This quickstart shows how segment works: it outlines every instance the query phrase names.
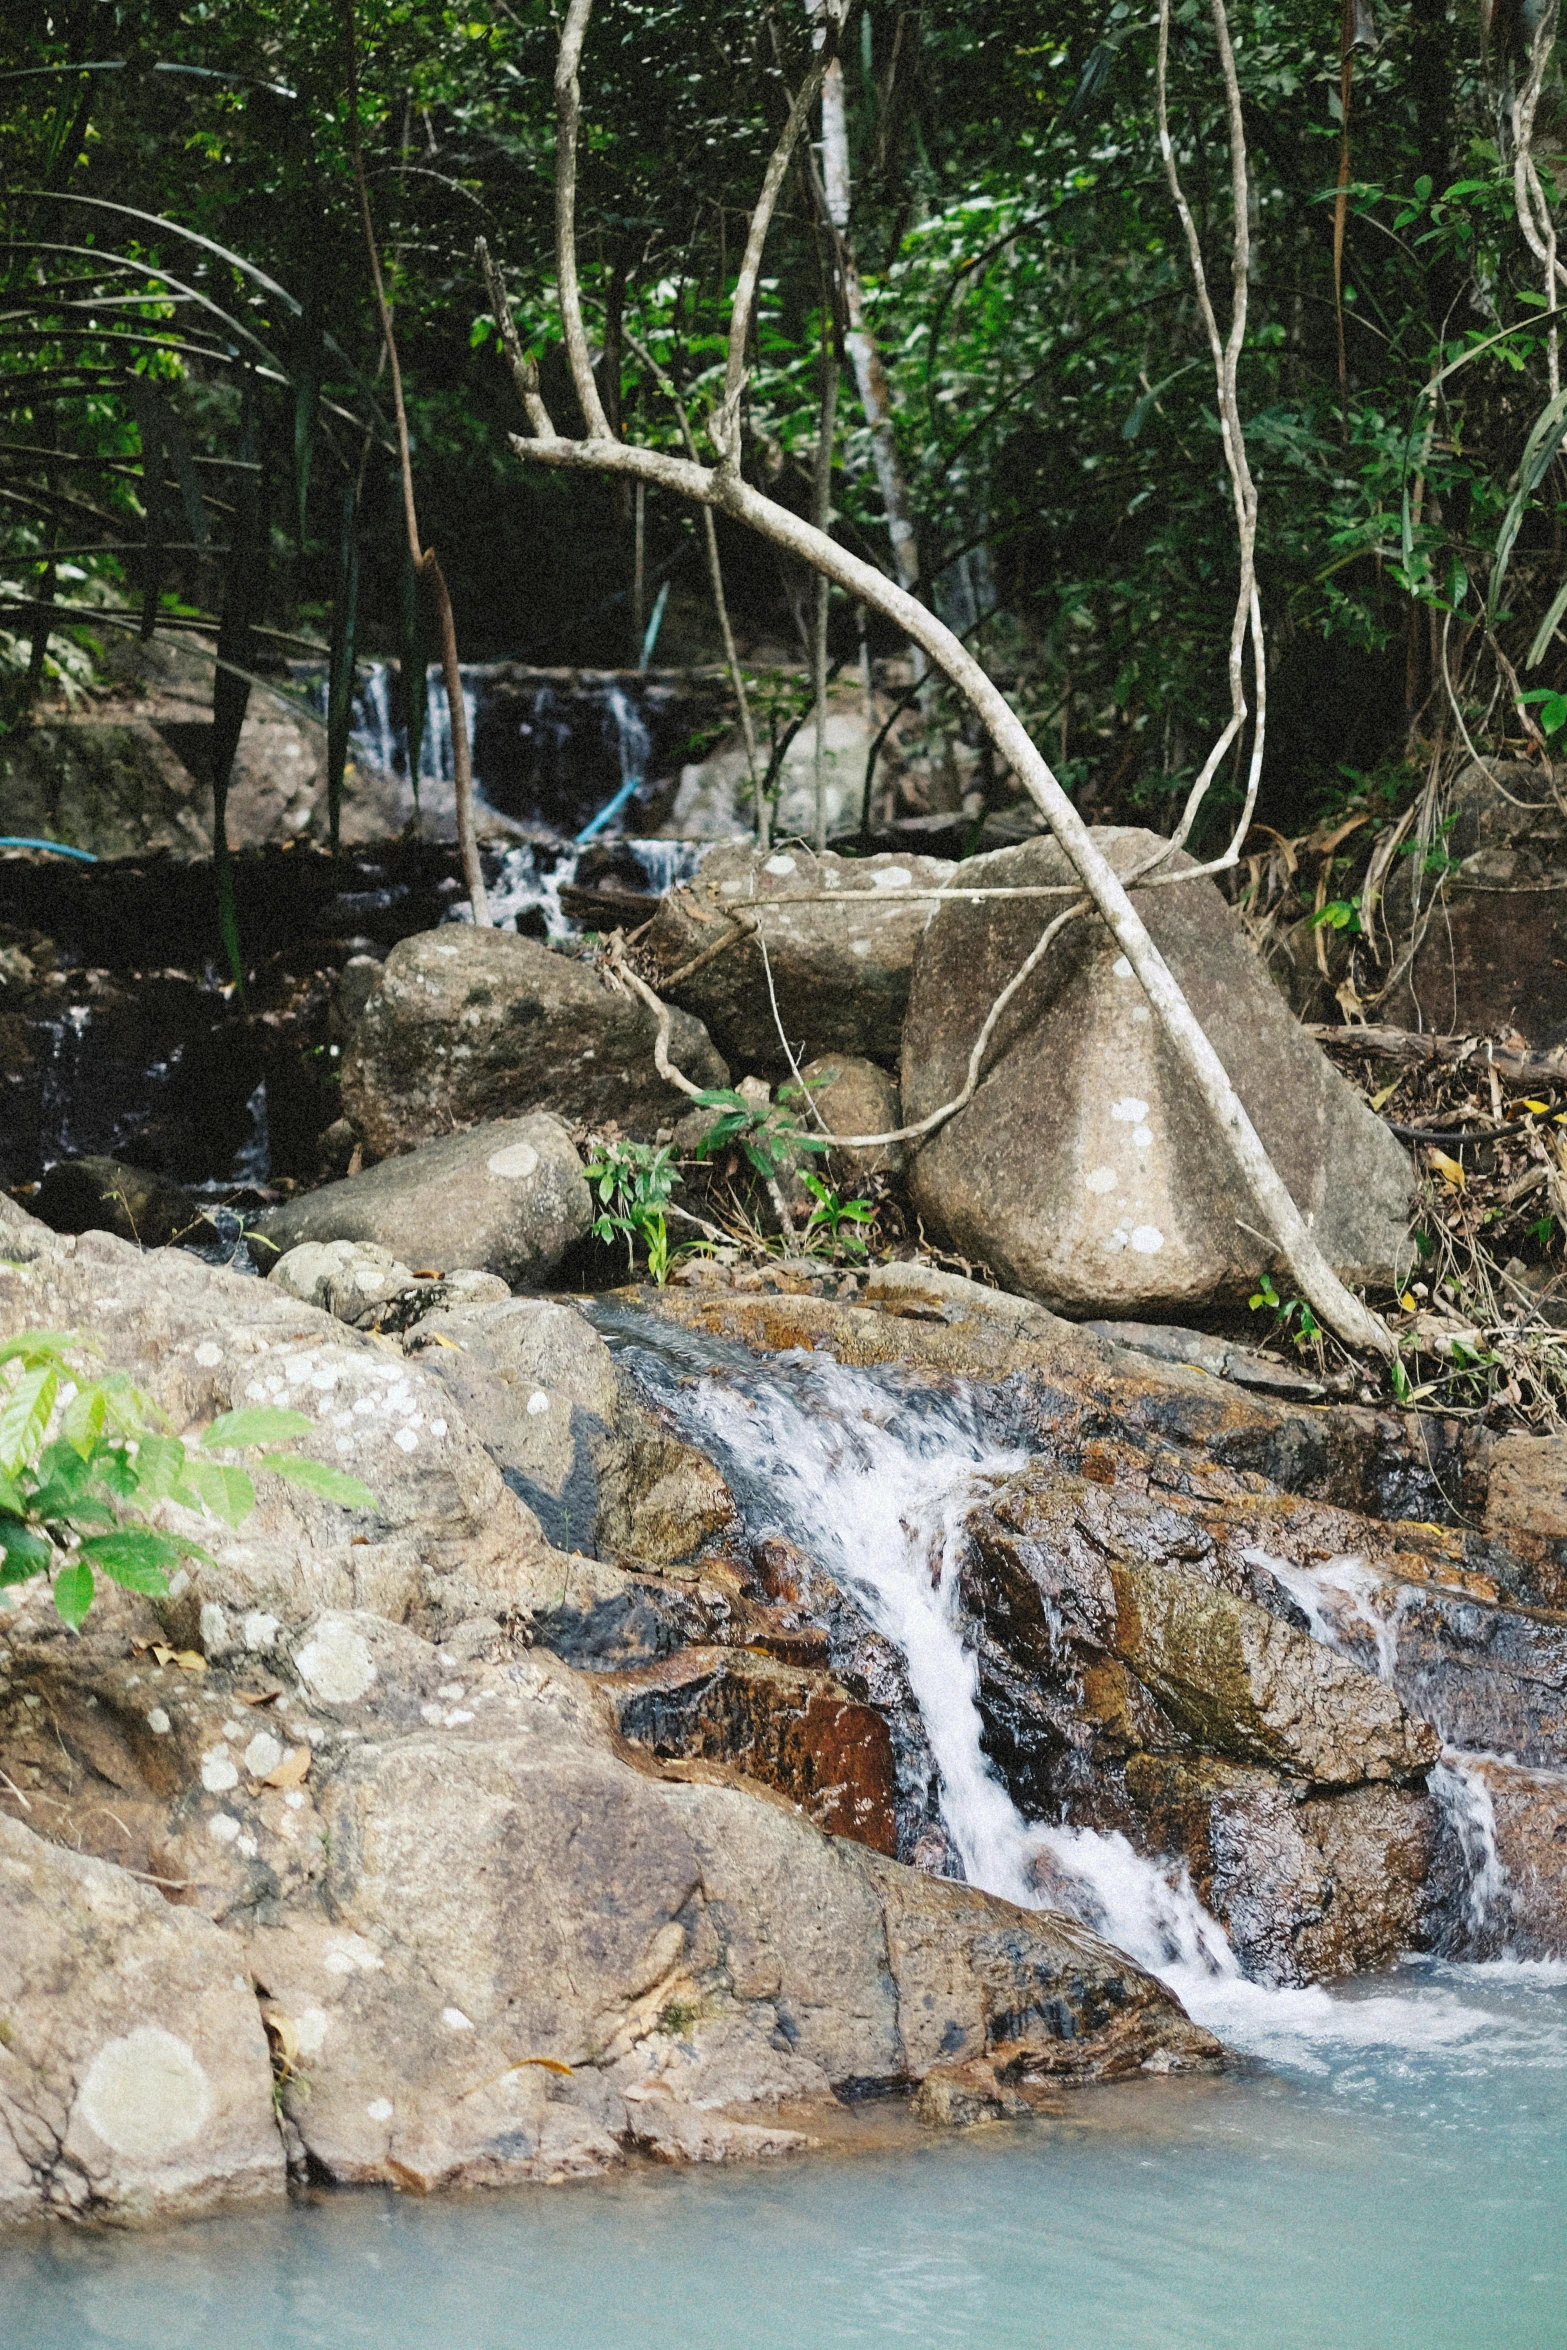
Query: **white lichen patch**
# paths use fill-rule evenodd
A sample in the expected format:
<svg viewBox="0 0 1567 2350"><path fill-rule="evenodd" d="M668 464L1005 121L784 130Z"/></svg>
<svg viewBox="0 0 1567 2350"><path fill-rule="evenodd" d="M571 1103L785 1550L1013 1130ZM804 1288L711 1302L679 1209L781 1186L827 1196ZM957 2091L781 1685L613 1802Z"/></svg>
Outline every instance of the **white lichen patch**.
<svg viewBox="0 0 1567 2350"><path fill-rule="evenodd" d="M200 1768L201 1783L208 1793L223 1793L235 1787L239 1779L238 1769L225 1747L210 1749L202 1758Z"/></svg>
<svg viewBox="0 0 1567 2350"><path fill-rule="evenodd" d="M797 870L796 861L791 855L781 853L768 858L763 869L772 876L782 878L791 875ZM734 884L735 889L742 885Z"/></svg>
<svg viewBox="0 0 1567 2350"><path fill-rule="evenodd" d="M877 870L873 875L873 885L878 888L906 888L911 886L913 877L909 869L897 866Z"/></svg>
<svg viewBox="0 0 1567 2350"><path fill-rule="evenodd" d="M1130 1245L1134 1252L1145 1255L1157 1254L1164 1247L1164 1236L1157 1227L1144 1224L1134 1228L1130 1236Z"/></svg>
<svg viewBox="0 0 1567 2350"><path fill-rule="evenodd" d="M283 1760L283 1748L279 1740L269 1732L263 1730L254 1736L244 1750L245 1768L254 1779L265 1779Z"/></svg>
<svg viewBox="0 0 1567 2350"><path fill-rule="evenodd" d="M1105 1194L1114 1190L1119 1180L1117 1172L1113 1167L1101 1166L1089 1170L1084 1179L1086 1188L1093 1194Z"/></svg>
<svg viewBox="0 0 1567 2350"><path fill-rule="evenodd" d="M335 1975L348 1976L357 1972L368 1973L383 1971L384 1963L374 1945L358 1934L347 1933L333 1937L328 1941L323 1961L326 1971Z"/></svg>
<svg viewBox="0 0 1567 2350"><path fill-rule="evenodd" d="M188 2044L159 2026L143 2024L100 2048L84 2075L76 2098L76 2113L102 2142L122 2157L143 2161L162 2160L195 2137L207 2120L213 2104L208 2076Z"/></svg>
<svg viewBox="0 0 1567 2350"><path fill-rule="evenodd" d="M304 1681L329 1704L351 1703L363 1696L376 1678L376 1667L366 1640L349 1623L330 1618L320 1624L309 1642L296 1654L296 1665Z"/></svg>
<svg viewBox="0 0 1567 2350"><path fill-rule="evenodd" d="M223 1347L213 1340L207 1340L198 1344L193 1351L195 1363L204 1368L214 1368L223 1360Z"/></svg>
<svg viewBox="0 0 1567 2350"><path fill-rule="evenodd" d="M472 2031L475 2027L463 2011L456 2007L449 2006L442 2010L442 2019L448 2028L454 2031Z"/></svg>
<svg viewBox="0 0 1567 2350"><path fill-rule="evenodd" d="M1149 1103L1135 1096L1128 1095L1120 1098L1111 1105L1110 1114L1113 1121L1136 1126L1146 1123L1149 1112Z"/></svg>
<svg viewBox="0 0 1567 2350"><path fill-rule="evenodd" d="M218 1844L224 1845L234 1842L241 1833L240 1822L230 1814L216 1813L208 1822L209 1837Z"/></svg>
<svg viewBox="0 0 1567 2350"><path fill-rule="evenodd" d="M550 1400L548 1393L542 1390L535 1390L529 1397L526 1409L529 1416L540 1416L548 1411Z"/></svg>
<svg viewBox="0 0 1567 2350"><path fill-rule="evenodd" d="M156 1706L149 1710L146 1718L149 1726L156 1735L166 1735L170 1733L171 1723L168 1713L162 1707Z"/></svg>
<svg viewBox="0 0 1567 2350"><path fill-rule="evenodd" d="M394 2106L391 2100L381 2097L367 2103L365 2110L368 2117L377 2122L388 2121L393 2117Z"/></svg>
<svg viewBox="0 0 1567 2350"><path fill-rule="evenodd" d="M525 1180L535 1173L540 1163L538 1151L526 1141L518 1141L491 1154L485 1162L488 1173L506 1180Z"/></svg>

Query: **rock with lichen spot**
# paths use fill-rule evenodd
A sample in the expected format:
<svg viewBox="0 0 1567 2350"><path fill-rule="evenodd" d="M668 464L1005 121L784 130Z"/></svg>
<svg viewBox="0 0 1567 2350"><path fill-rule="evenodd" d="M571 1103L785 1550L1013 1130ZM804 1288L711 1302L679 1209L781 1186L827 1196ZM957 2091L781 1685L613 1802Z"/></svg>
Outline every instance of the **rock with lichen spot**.
<svg viewBox="0 0 1567 2350"><path fill-rule="evenodd" d="M1242 1298L1275 1256L1221 1138L1112 935L1094 915L1071 921L999 1019L976 1098L911 1150L910 1192L928 1228L1014 1289L1073 1315L1171 1319L1214 1301ZM1386 1285L1409 1259L1413 1174L1406 1152L1291 1017L1212 880L1139 890L1138 908L1324 1254L1345 1281ZM1020 970L1050 917L1070 901L1071 871L1060 848L1045 838L965 863L962 892L940 908L919 942L901 1048L904 1118L915 1124L961 1093L979 1031L1002 989ZM1114 867L1126 871L1163 845L1142 829L1102 829L1094 836ZM1022 888L1058 888L1060 898L993 895ZM1175 855L1163 870L1178 873L1190 860Z"/></svg>
<svg viewBox="0 0 1567 2350"><path fill-rule="evenodd" d="M259 1215L253 1229L267 1250L288 1253L307 1243L353 1242L372 1245L418 1270L447 1276L461 1268L483 1271L522 1286L547 1287L589 1230L593 1214L590 1190L579 1157L559 1119L535 1114L486 1124L441 1137Z"/></svg>
<svg viewBox="0 0 1567 2350"><path fill-rule="evenodd" d="M272 2115L272 2067L240 1940L190 1907L171 1907L158 1891L105 1861L58 1848L12 1818L0 1816L0 2221L18 2222L51 2215L126 2221L187 2217L230 2201L280 2198L286 2185L283 2149Z"/></svg>
<svg viewBox="0 0 1567 2350"><path fill-rule="evenodd" d="M641 1001L584 963L513 932L453 924L405 939L392 949L355 1022L342 1059L342 1105L372 1157L383 1158L459 1127L548 1110L573 1125L615 1124L628 1133L650 1136L679 1115L684 1098L659 1076L653 1059L656 1019ZM724 1086L729 1074L699 1020L675 1015L670 1056L699 1086Z"/></svg>

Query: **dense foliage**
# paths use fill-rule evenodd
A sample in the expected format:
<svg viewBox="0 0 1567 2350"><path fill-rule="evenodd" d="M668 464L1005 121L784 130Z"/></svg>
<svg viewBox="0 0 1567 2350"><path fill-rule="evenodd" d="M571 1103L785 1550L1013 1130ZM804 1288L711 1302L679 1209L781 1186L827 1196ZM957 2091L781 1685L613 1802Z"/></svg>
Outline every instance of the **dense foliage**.
<svg viewBox="0 0 1567 2350"><path fill-rule="evenodd" d="M410 648L388 405L346 140L347 30L342 0L56 0L9 15L0 48L6 288L0 464L13 704L84 675L81 633L53 625L67 604L228 627L232 671L250 673L330 634L357 569L359 650ZM980 645L1094 813L1167 812L1220 722L1235 553L1209 364L1153 128L1154 12L1121 0L1087 11L1044 0L902 8L874 0L851 11L844 49L853 185L851 233L890 383L927 594ZM1285 0L1238 0L1232 10L1252 171L1252 303L1240 388L1261 499L1259 565L1270 654L1270 753L1261 814L1290 832L1367 795L1381 806L1467 733L1494 744L1567 721L1567 653L1546 622L1562 580L1560 436L1542 274L1515 213L1511 110L1538 12L1359 0L1340 13ZM450 575L464 654L612 663L632 659L657 586L672 583L660 658L716 653L695 520L650 498L641 605L632 596L632 503L613 486L523 473L505 443L515 421L471 251L480 231L500 260L558 420L575 426L550 303L555 10L534 0L360 0L360 122L409 391L423 527ZM585 57L581 237L605 401L627 429L678 446L677 420L649 365L673 380L701 433L747 209L811 37L807 8L600 0ZM747 459L778 495L808 505L832 274L806 170L784 191L758 311ZM1175 11L1171 100L1178 152L1217 286L1229 271L1228 155L1208 7L1186 0ZM744 643L798 661L808 608L802 582L720 526L725 573ZM831 493L837 531L885 562L885 513L863 417L846 375ZM1551 66L1533 144L1552 195L1562 102ZM834 612L835 650L852 651L856 616Z"/></svg>

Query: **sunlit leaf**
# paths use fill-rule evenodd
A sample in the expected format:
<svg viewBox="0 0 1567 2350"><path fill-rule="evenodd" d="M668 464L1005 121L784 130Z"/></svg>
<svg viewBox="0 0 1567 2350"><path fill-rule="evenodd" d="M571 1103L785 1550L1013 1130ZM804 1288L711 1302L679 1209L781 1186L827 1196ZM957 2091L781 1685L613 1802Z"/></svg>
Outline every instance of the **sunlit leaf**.
<svg viewBox="0 0 1567 2350"><path fill-rule="evenodd" d="M379 1507L375 1495L360 1481L340 1469L307 1456L279 1453L269 1453L262 1456L262 1465L319 1497L349 1509L373 1511Z"/></svg>

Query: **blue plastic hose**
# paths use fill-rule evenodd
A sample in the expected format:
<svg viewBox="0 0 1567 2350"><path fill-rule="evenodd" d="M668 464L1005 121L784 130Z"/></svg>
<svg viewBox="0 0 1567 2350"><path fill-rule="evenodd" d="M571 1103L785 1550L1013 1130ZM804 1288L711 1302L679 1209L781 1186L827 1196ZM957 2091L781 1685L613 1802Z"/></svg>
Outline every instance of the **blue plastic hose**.
<svg viewBox="0 0 1567 2350"><path fill-rule="evenodd" d="M0 837L0 849L24 849L48 852L87 862L99 861L94 853L54 841L8 836Z"/></svg>
<svg viewBox="0 0 1567 2350"><path fill-rule="evenodd" d="M614 818L640 786L643 779L634 774L628 777L611 799L576 836L576 846L585 845Z"/></svg>

